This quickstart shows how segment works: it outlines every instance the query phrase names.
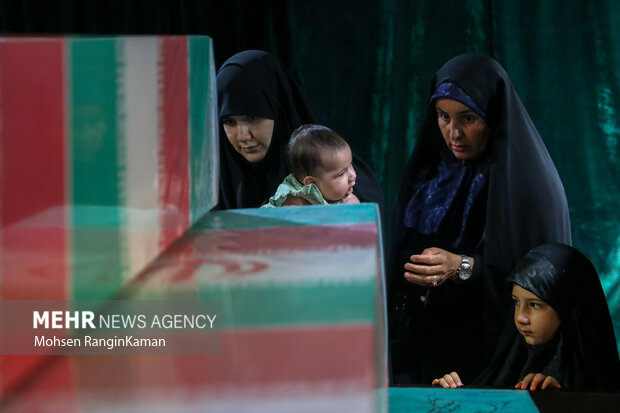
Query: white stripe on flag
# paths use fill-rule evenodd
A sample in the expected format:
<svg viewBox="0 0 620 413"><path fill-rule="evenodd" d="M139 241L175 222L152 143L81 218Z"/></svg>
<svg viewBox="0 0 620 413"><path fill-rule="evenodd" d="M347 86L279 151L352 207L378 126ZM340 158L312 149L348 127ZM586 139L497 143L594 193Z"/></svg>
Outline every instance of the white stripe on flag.
<svg viewBox="0 0 620 413"><path fill-rule="evenodd" d="M157 37L129 37L124 39L124 87L126 114L125 122L126 150L125 170L126 176L125 192L128 224L127 229L129 264L128 276L133 276L158 254L159 215L158 204L158 109L158 49L159 41Z"/></svg>

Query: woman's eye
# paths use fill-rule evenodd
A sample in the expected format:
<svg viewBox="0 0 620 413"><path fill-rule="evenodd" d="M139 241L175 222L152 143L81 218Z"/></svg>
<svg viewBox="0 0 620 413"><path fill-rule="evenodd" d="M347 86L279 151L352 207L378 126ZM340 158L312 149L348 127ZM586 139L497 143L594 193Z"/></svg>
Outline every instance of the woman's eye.
<svg viewBox="0 0 620 413"><path fill-rule="evenodd" d="M531 305L532 308L536 309L540 309L542 307L540 303L534 302L532 302Z"/></svg>
<svg viewBox="0 0 620 413"><path fill-rule="evenodd" d="M513 302L515 306L517 306L521 303L518 302L520 301L518 300L514 298L513 297Z"/></svg>
<svg viewBox="0 0 620 413"><path fill-rule="evenodd" d="M465 115L464 118L464 122L467 123L472 123L476 121L476 117L472 115Z"/></svg>
<svg viewBox="0 0 620 413"><path fill-rule="evenodd" d="M257 116L248 116L250 115L246 116L246 121L251 122L251 121L255 121L261 118Z"/></svg>
<svg viewBox="0 0 620 413"><path fill-rule="evenodd" d="M231 126L235 126L235 121L233 119L229 118L225 118L221 120L223 125Z"/></svg>

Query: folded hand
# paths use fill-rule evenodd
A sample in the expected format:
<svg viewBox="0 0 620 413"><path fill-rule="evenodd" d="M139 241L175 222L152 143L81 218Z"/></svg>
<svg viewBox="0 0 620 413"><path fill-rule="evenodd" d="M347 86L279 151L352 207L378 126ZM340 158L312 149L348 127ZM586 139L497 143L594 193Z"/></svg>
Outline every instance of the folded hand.
<svg viewBox="0 0 620 413"><path fill-rule="evenodd" d="M460 378L456 372L452 372L445 375L441 378L435 379L432 382L432 386L434 387L453 388L462 387L463 383L461 382Z"/></svg>

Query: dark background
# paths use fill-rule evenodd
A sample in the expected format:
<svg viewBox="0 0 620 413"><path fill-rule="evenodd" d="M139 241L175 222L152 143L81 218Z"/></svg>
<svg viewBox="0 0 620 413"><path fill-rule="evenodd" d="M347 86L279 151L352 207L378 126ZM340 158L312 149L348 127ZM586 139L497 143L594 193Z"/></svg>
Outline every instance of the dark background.
<svg viewBox="0 0 620 413"><path fill-rule="evenodd" d="M447 59L462 52L478 52L493 56L505 67L549 150L564 183L571 212L574 245L586 253L597 267L616 323L616 331L620 331L620 78L620 2L609 0L574 1L448 0L313 0L214 1L194 0L78 0L68 1L0 0L0 31L6 34L182 34L209 35L214 41L216 66L240 50L255 48L272 52L301 84L328 121L374 169L384 189L386 201L385 227L390 225L390 211L404 165L414 145L432 75Z"/></svg>

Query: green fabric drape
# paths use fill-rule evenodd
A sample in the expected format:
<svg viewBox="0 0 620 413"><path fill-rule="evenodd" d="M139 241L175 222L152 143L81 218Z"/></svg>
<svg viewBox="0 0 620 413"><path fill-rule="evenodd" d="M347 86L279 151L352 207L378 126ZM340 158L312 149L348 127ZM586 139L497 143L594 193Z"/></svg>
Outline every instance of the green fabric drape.
<svg viewBox="0 0 620 413"><path fill-rule="evenodd" d="M598 270L615 324L616 336L620 338L620 185L620 3L612 1L575 2L570 5L561 1L459 1L438 3L431 1L383 0L378 8L355 6L356 2L341 2L337 5L319 3L324 9L318 12L316 4L297 5L291 12L291 42L299 45L292 57L294 71L303 81L335 127L374 168L382 183L388 206L392 204L400 181L400 175L414 145L432 75L450 57L467 51L492 55L505 67L552 156L565 186L571 214L574 245L590 257ZM308 9L317 15L335 15L339 18L319 27L307 24ZM326 50L325 45L330 38L339 40ZM387 225L391 225L389 211L385 216Z"/></svg>
<svg viewBox="0 0 620 413"><path fill-rule="evenodd" d="M620 1L604 0L567 2L558 0L523 1L497 0L458 0L439 2L432 0L312 0L219 1L191 0L71 0L43 3L30 0L0 1L0 31L6 33L161 34L207 34L213 38L217 66L237 51L256 47L273 53L294 74L334 128L349 141L353 149L373 167L382 183L386 200L385 225L389 230L392 205L404 166L413 148L432 74L449 58L463 52L478 52L493 56L504 66L548 148L565 186L571 213L574 245L585 253L598 269L620 339L620 80Z"/></svg>

